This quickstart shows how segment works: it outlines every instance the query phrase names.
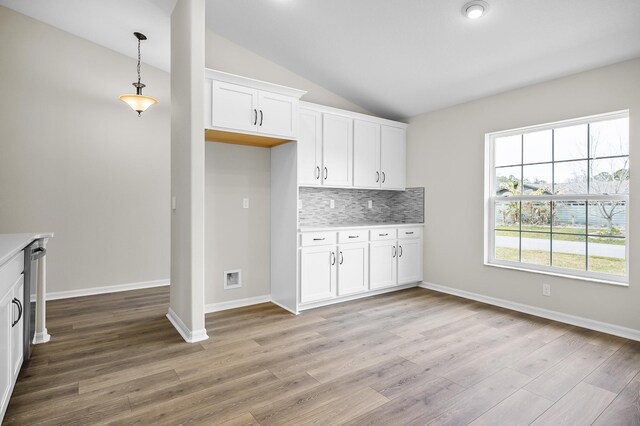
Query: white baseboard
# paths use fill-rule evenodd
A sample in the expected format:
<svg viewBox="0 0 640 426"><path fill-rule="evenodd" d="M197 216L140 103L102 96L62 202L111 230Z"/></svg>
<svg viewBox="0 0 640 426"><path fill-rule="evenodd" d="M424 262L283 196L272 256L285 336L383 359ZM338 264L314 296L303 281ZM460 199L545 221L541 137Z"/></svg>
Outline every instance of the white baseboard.
<svg viewBox="0 0 640 426"><path fill-rule="evenodd" d="M420 287L477 301L544 318L581 327L617 336L633 340L640 341L640 330L633 329L613 324L607 323L537 307L514 302L457 289L432 283L423 282L418 286Z"/></svg>
<svg viewBox="0 0 640 426"><path fill-rule="evenodd" d="M224 302L214 303L205 305L205 313L211 313L231 309L243 307L257 304L271 302L271 295L264 295L255 297L240 299Z"/></svg>
<svg viewBox="0 0 640 426"><path fill-rule="evenodd" d="M299 312L297 312L282 304L272 299L271 298L270 302L287 311L295 315L299 315Z"/></svg>
<svg viewBox="0 0 640 426"><path fill-rule="evenodd" d="M201 341L207 340L209 338L206 332L206 329L191 331L170 307L166 316L171 323L187 343L195 343Z"/></svg>
<svg viewBox="0 0 640 426"><path fill-rule="evenodd" d="M118 292L143 289L155 287L166 286L170 284L168 278L163 280L159 280L139 282L116 285L90 288L86 289L66 291L56 292L48 292L46 296L46 300L54 300L78 297L95 295Z"/></svg>
<svg viewBox="0 0 640 426"><path fill-rule="evenodd" d="M41 332L36 332L34 335L33 344L41 344L49 342L51 338L50 334L48 334L48 330L46 328Z"/></svg>

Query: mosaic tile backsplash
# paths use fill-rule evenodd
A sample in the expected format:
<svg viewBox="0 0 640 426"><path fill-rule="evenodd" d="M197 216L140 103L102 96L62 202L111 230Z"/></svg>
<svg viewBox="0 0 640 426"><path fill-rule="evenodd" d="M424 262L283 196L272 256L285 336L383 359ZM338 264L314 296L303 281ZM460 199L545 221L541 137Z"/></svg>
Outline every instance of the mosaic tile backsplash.
<svg viewBox="0 0 640 426"><path fill-rule="evenodd" d="M344 189L301 187L299 191L299 198L302 204L302 208L299 212L299 226L348 225L361 225L392 223L398 224L405 223L424 223L424 187L408 188L404 191L393 191L354 189ZM330 200L335 200L335 208L330 208ZM368 208L369 199L373 202L372 208Z"/></svg>

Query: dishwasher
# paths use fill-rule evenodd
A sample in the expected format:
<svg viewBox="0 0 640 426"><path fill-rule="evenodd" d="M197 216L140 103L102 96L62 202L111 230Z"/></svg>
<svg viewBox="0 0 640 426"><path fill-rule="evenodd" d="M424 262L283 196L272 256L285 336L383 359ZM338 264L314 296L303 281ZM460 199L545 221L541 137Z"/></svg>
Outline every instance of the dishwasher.
<svg viewBox="0 0 640 426"><path fill-rule="evenodd" d="M36 298L37 286L37 260L46 255L46 250L43 239L37 239L24 249L24 300L25 309L24 316L24 331L23 336L24 340L23 345L24 363L30 358L31 352L31 346L33 342L35 333ZM26 310L27 305L30 308Z"/></svg>

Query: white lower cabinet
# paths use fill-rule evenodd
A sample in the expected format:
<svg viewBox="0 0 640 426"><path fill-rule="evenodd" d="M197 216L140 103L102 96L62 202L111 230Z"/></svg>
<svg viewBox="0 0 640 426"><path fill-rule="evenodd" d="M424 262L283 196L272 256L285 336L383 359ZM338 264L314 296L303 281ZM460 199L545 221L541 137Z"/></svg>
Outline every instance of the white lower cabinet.
<svg viewBox="0 0 640 426"><path fill-rule="evenodd" d="M24 292L23 259L23 252L20 252L0 268L0 424L7 408L13 387L21 368L23 360L23 349L24 309Z"/></svg>
<svg viewBox="0 0 640 426"><path fill-rule="evenodd" d="M343 296L363 292L367 290L369 272L368 251L368 243L353 243L338 246L338 296Z"/></svg>
<svg viewBox="0 0 640 426"><path fill-rule="evenodd" d="M300 303L305 303L316 302L335 297L336 293L337 263L336 246L317 246L315 247L305 247L300 250Z"/></svg>
<svg viewBox="0 0 640 426"><path fill-rule="evenodd" d="M300 281L299 285L301 309L325 304L332 299L361 294L365 295L369 292L422 281L422 227L403 227L401 228L386 228L342 230L326 230L314 232L302 232L299 237L300 249Z"/></svg>
<svg viewBox="0 0 640 426"><path fill-rule="evenodd" d="M16 318L12 323L12 373L14 378L17 378L23 361L23 352L24 316L25 314L24 309L24 276L21 275L14 287L13 298L13 314Z"/></svg>
<svg viewBox="0 0 640 426"><path fill-rule="evenodd" d="M397 283L397 249L395 240L385 240L370 243L370 289L372 290L395 286Z"/></svg>
<svg viewBox="0 0 640 426"><path fill-rule="evenodd" d="M10 350L12 346L12 329L11 325L13 320L13 292L9 291L4 296L0 296L0 422L8 403L13 382L12 365L12 350Z"/></svg>
<svg viewBox="0 0 640 426"><path fill-rule="evenodd" d="M399 285L415 282L422 281L422 239L418 238L406 239L398 240L397 261L397 277Z"/></svg>

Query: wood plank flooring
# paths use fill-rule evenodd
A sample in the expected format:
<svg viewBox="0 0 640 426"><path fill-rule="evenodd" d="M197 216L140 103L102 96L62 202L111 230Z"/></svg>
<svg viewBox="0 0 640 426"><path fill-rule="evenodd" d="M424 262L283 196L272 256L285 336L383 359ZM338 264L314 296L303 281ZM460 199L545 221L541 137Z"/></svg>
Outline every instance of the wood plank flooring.
<svg viewBox="0 0 640 426"><path fill-rule="evenodd" d="M36 346L31 360L19 378L3 423L10 424L84 425L95 424L130 425L134 424L281 425L441 425L557 425L640 425L640 343L562 324L423 289L417 288L322 308L295 316L269 303L207 315L206 325L211 340L186 345L165 317L168 306L168 288L144 290L48 302L48 327L54 339L48 344Z"/></svg>

